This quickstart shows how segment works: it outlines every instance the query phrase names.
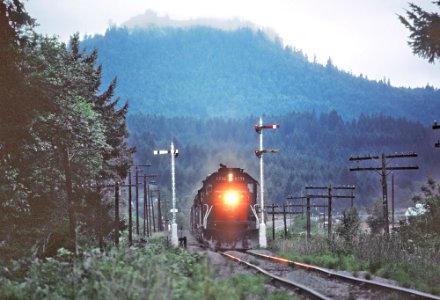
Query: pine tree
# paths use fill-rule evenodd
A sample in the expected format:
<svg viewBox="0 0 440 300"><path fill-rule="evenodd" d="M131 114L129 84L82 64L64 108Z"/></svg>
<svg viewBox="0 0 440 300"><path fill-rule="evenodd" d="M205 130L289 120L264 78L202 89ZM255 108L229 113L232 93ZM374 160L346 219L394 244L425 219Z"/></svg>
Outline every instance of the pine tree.
<svg viewBox="0 0 440 300"><path fill-rule="evenodd" d="M399 15L399 19L410 31L410 40L408 43L413 50L413 53L418 55L426 59L431 63L440 58L440 15L437 13L432 13L424 11L418 6L412 3L409 3L410 9L406 13L406 17ZM440 1L434 1L434 3L440 7Z"/></svg>
<svg viewBox="0 0 440 300"><path fill-rule="evenodd" d="M31 31L33 20L26 14L20 0L0 2L0 157L0 170L3 175L0 179L0 234L7 244L1 250L0 256L5 258L20 255L15 249L30 249L33 243L37 252L45 252L54 242L54 236L60 236L64 242L69 241L71 245L76 244L76 233L80 227L89 234L88 221L97 219L96 212L101 211L102 196L96 186L112 178L124 177L131 162L132 149L128 147L126 139L128 135L125 122L128 105L118 106L119 100L112 100L116 81L103 93L99 93L102 66L96 66L97 52L93 51L89 54L79 50L79 35L74 35L69 49L55 38L44 37ZM91 231L101 231L92 226ZM56 247L67 246L59 243Z"/></svg>
<svg viewBox="0 0 440 300"><path fill-rule="evenodd" d="M69 46L71 59L77 64L82 66L83 72L82 84L83 90L88 94L84 95L93 106L95 111L99 113L100 119L105 129L106 147L101 153L103 161L99 174L95 177L94 184L95 188L90 189L86 194L86 205L82 211L85 220L89 223L89 227L93 229L97 234L102 246L102 233L111 229L103 230L103 225L109 218L109 214L104 211L104 207L111 207L110 203L106 204L104 199L105 191L101 190L100 187L126 177L128 169L131 164L131 158L134 148L130 148L127 143L128 132L126 125L126 116L128 109L128 103L119 106L120 98L113 99L116 86L116 78L112 80L108 87L104 92L100 93L102 70L102 66L97 64L98 53L95 48L88 55L86 49L80 51L80 44L79 35L75 34L71 38Z"/></svg>

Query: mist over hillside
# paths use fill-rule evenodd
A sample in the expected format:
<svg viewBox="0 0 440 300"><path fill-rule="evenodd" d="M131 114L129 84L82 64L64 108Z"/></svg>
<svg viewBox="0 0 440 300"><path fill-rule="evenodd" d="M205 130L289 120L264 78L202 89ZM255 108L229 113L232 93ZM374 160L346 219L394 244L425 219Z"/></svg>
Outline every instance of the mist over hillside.
<svg viewBox="0 0 440 300"><path fill-rule="evenodd" d="M269 39L275 41L278 37L275 31L270 28L261 28L249 21L242 20L238 18L226 19L201 18L186 20L176 20L166 16L160 16L155 12L151 10L147 10L144 14L138 15L125 22L122 26L132 30L134 29L159 28L180 28L201 27L205 27L223 30L226 31L233 31L244 28L248 28L255 32L259 31L263 31Z"/></svg>
<svg viewBox="0 0 440 300"><path fill-rule="evenodd" d="M129 23L131 28L110 28L104 36L86 37L82 44L89 49L96 47L99 51L100 62L104 64L103 77L105 83L110 81L114 76L118 77L118 94L129 100L132 113L138 112L171 116L218 117L240 117L264 113L281 114L292 111L304 112L309 111L328 112L334 109L346 120L359 117L361 113L368 115L376 113L409 119L427 124L438 117L440 105L440 92L431 87L413 89L407 88L396 88L390 85L388 80L372 81L363 76L355 76L340 70L329 60L325 66L312 62L299 50L283 46L282 42L255 28L241 27L230 31L204 26L176 26L172 27L155 25L155 21L143 23L134 19ZM135 25L148 25L145 29Z"/></svg>

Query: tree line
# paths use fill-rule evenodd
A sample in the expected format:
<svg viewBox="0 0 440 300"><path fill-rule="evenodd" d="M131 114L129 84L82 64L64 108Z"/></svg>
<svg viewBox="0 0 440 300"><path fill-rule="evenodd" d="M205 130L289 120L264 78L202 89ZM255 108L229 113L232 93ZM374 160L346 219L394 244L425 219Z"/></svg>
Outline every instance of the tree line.
<svg viewBox="0 0 440 300"><path fill-rule="evenodd" d="M262 117L266 124L280 124L281 128L266 133L264 137L264 148L280 148L280 153L266 156L265 161L266 190L268 202L283 203L288 195L302 195L305 185L356 185L356 206L363 208L371 208L376 198L381 196L380 176L367 172L350 172L348 168L357 166L349 161L350 156L387 153L416 152L420 157L407 162L402 160L398 162L418 165L421 170L414 172L401 172L396 175L396 195L398 207L405 207L412 204L411 197L428 175L437 176L436 166L440 163L440 155L434 146L435 134L431 128L402 118L398 119L382 115L362 115L350 121L345 121L335 110L328 113L303 113L293 112L282 115L266 115ZM245 117L238 119L211 118L201 119L186 117L169 117L137 114L128 118L128 126L131 132L130 143L137 146L136 160L140 163L151 162L156 169L151 171L160 175L157 180L165 191L169 186L169 160L159 159L153 156L153 150L168 147L171 140L175 142L181 153L176 161L177 187L180 208L188 208L204 178L217 169L220 162L232 167L239 167L244 169L259 181L259 164L254 152L259 147L258 136L252 127L258 122L258 117ZM336 210L348 206L348 202L339 201L335 204Z"/></svg>

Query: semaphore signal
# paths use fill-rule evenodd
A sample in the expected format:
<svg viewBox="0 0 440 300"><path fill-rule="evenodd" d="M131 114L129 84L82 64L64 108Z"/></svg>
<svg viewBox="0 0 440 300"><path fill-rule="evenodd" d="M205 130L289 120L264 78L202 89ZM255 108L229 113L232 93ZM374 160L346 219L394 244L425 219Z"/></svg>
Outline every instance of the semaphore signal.
<svg viewBox="0 0 440 300"><path fill-rule="evenodd" d="M276 129L280 128L279 124L269 125L265 125L259 124L261 125L255 125L254 128L255 128L256 132L260 134L263 128L264 129Z"/></svg>
<svg viewBox="0 0 440 300"><path fill-rule="evenodd" d="M261 155L267 153L279 153L279 149L265 149L263 150L255 150L255 152L256 156L260 158Z"/></svg>
<svg viewBox="0 0 440 300"><path fill-rule="evenodd" d="M266 226L264 220L264 182L263 159L263 154L268 153L277 153L280 151L277 149L263 149L263 129L276 129L280 128L279 124L269 125L263 125L263 121L260 117L259 124L254 126L255 130L260 136L260 145L259 149L255 150L255 155L259 158L260 162L260 189L261 211L261 222L259 226L259 241L260 247L265 248L267 247Z"/></svg>
<svg viewBox="0 0 440 300"><path fill-rule="evenodd" d="M175 159L179 154L179 150L174 148L174 145L172 141L171 144L171 148L168 150L154 150L153 153L155 155L162 155L169 154L171 157L171 168L172 190L172 211L171 209L172 214L171 235L171 241L173 245L174 246L178 246L177 226L176 221L176 215L177 211L176 207L175 184Z"/></svg>
<svg viewBox="0 0 440 300"><path fill-rule="evenodd" d="M154 150L153 153L155 155L161 155L174 153L174 156L177 157L178 157L179 153L179 151L180 150L176 149L172 152L171 150Z"/></svg>

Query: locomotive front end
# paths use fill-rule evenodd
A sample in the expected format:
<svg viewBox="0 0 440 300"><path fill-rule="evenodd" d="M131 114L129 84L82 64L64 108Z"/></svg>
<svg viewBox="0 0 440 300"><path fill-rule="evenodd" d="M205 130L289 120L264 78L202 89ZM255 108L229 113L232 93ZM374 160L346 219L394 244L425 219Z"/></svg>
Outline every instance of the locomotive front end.
<svg viewBox="0 0 440 300"><path fill-rule="evenodd" d="M222 166L217 172L212 174L205 179L202 187L198 192L192 208L191 220L193 232L204 242L215 248L230 249L247 249L252 247L252 240L255 239L258 224L256 211L257 183L252 177L241 169L237 168L229 168Z"/></svg>

